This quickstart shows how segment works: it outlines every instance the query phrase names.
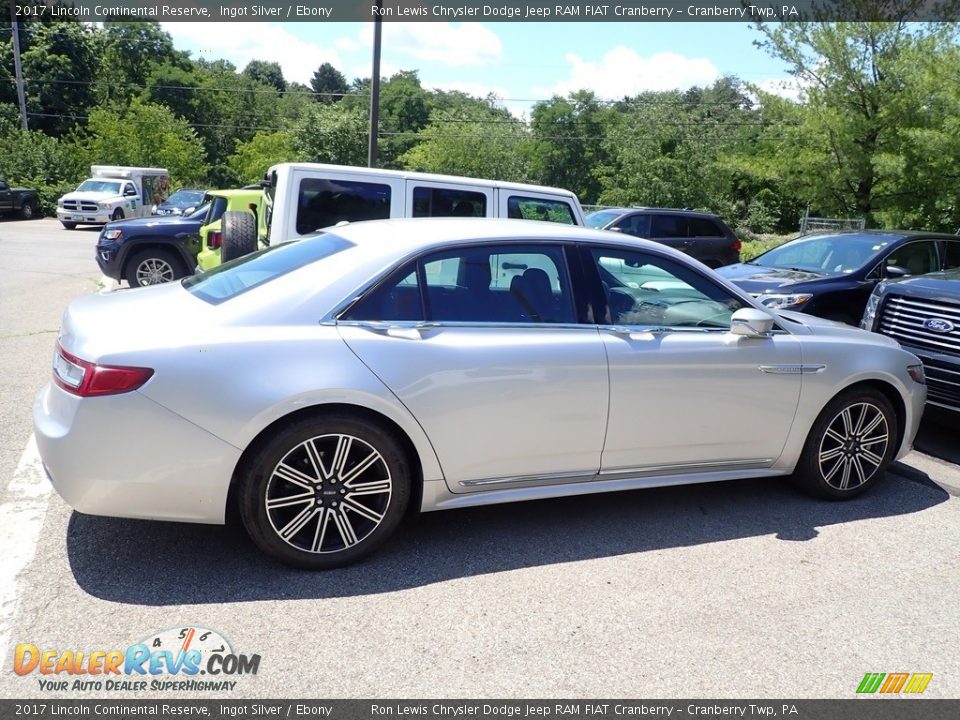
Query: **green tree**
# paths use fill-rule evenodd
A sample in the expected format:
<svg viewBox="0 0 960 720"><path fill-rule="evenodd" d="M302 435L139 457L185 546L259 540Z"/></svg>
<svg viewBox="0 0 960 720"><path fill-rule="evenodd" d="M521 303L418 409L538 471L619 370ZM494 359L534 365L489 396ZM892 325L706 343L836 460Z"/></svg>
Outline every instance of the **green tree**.
<svg viewBox="0 0 960 720"><path fill-rule="evenodd" d="M316 104L293 129L293 142L296 155L308 161L357 166L365 166L367 161L368 129L367 114L358 108L351 108L342 103L334 105Z"/></svg>
<svg viewBox="0 0 960 720"><path fill-rule="evenodd" d="M334 103L340 101L349 89L345 76L330 63L326 61L314 72L310 82L310 87L317 101L323 103Z"/></svg>
<svg viewBox="0 0 960 720"><path fill-rule="evenodd" d="M903 214L898 210L917 199L909 185L908 162L935 160L936 143L923 143L923 133L945 120L943 113L926 113L930 99L922 94L931 90L930 76L938 74L937 65L946 63L956 71L955 24L891 22L820 22L759 25L764 39L758 43L773 56L787 63L803 89L800 103L787 105L765 98L785 120L780 132L791 140L776 147L786 172L818 212L863 217L873 224L881 214ZM952 103L940 92L937 99L941 111Z"/></svg>
<svg viewBox="0 0 960 720"><path fill-rule="evenodd" d="M283 76L282 70L279 63L256 60L251 60L243 71L242 75L249 79L267 86L272 87L281 92L286 90L287 84Z"/></svg>
<svg viewBox="0 0 960 720"><path fill-rule="evenodd" d="M292 162L300 159L295 149L293 132L288 131L269 132L259 132L248 142L238 143L235 153L228 159L227 164L241 184L246 184L261 181L266 170L273 165L282 162Z"/></svg>
<svg viewBox="0 0 960 720"><path fill-rule="evenodd" d="M91 164L164 167L169 169L173 185L192 185L202 183L208 174L203 145L192 128L182 119L176 117L164 106L147 103L135 98L129 105L98 108L91 111L87 128L89 135L84 144L86 155Z"/></svg>
<svg viewBox="0 0 960 720"><path fill-rule="evenodd" d="M411 170L450 174L518 182L530 181L530 173L523 148L530 139L522 122L504 120L501 114L489 109L470 108L465 106L456 110L437 111L432 117L429 124L418 134L416 143L398 159L403 167Z"/></svg>

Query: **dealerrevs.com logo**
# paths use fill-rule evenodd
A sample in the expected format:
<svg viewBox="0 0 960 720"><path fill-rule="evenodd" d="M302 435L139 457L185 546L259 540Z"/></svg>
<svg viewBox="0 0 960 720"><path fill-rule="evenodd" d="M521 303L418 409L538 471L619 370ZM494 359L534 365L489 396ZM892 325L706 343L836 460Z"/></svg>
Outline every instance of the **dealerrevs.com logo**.
<svg viewBox="0 0 960 720"><path fill-rule="evenodd" d="M216 631L200 627L181 627L156 632L124 649L64 650L42 648L30 643L20 643L15 647L13 671L19 676L36 676L41 691L110 691L114 692L199 691L225 692L234 690L237 684L236 677L256 675L260 666L261 655L236 653L229 641Z"/></svg>

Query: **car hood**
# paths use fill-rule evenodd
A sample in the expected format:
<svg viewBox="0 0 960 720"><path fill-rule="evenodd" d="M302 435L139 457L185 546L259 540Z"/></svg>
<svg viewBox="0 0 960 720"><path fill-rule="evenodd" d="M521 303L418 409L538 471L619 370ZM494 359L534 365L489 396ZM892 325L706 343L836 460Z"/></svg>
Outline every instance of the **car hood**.
<svg viewBox="0 0 960 720"><path fill-rule="evenodd" d="M209 332L215 318L213 306L196 298L177 281L154 286L84 296L71 302L64 314L58 340L65 350L85 360L110 364L112 354L153 348L163 348L172 351Z"/></svg>
<svg viewBox="0 0 960 720"><path fill-rule="evenodd" d="M821 279L828 276L820 273L798 270L765 267L743 263L717 268L717 273L748 292L757 293L779 289L793 290L793 286Z"/></svg>
<svg viewBox="0 0 960 720"><path fill-rule="evenodd" d="M191 219L176 215L178 216L149 216L138 218L134 218L110 222L106 227L113 228L120 228L124 230L148 230L157 226L169 227L174 226L181 226L185 229L190 229L197 230L202 223L202 219Z"/></svg>
<svg viewBox="0 0 960 720"><path fill-rule="evenodd" d="M795 311L779 311L774 313L788 321L787 325L789 329L802 334L843 338L862 344L866 343L896 347L900 347L899 343L888 336L870 332L842 323Z"/></svg>
<svg viewBox="0 0 960 720"><path fill-rule="evenodd" d="M118 199L122 198L121 194L109 192L97 192L85 191L81 192L75 191L65 195L60 198L62 200L71 200L84 201L82 200L97 202L112 199Z"/></svg>
<svg viewBox="0 0 960 720"><path fill-rule="evenodd" d="M960 268L953 269L899 279L885 281L892 287L910 294L914 293L918 294L942 296L955 302L960 295Z"/></svg>

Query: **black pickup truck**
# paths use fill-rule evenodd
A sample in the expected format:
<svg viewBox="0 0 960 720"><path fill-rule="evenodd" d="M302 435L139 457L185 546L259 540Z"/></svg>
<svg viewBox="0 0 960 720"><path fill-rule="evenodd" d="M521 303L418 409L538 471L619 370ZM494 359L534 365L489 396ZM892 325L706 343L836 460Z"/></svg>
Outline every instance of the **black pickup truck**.
<svg viewBox="0 0 960 720"><path fill-rule="evenodd" d="M36 215L37 207L37 190L25 188L10 188L5 177L0 177L0 215L11 213L16 213L23 219L31 219Z"/></svg>

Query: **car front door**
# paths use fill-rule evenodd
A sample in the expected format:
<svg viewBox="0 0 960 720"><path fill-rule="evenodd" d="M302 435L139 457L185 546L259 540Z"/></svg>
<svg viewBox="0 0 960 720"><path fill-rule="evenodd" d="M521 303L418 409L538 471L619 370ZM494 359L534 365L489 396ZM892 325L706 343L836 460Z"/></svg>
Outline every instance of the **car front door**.
<svg viewBox="0 0 960 720"><path fill-rule="evenodd" d="M416 417L433 444L451 492L463 492L592 479L599 469L608 408L608 379L605 349L595 324L578 324L564 249L559 245L501 244L462 247L430 254L408 265L369 292L337 321L345 342Z"/></svg>
<svg viewBox="0 0 960 720"><path fill-rule="evenodd" d="M608 305L597 313L610 367L610 407L608 427L601 465L601 477L715 470L744 470L771 466L780 455L793 422L804 372L815 372L818 368L802 366L800 343L789 333L778 329L768 337L750 338L729 333L731 314L746 303L684 263L653 253L615 247L584 248L584 262L603 287L598 294Z"/></svg>

